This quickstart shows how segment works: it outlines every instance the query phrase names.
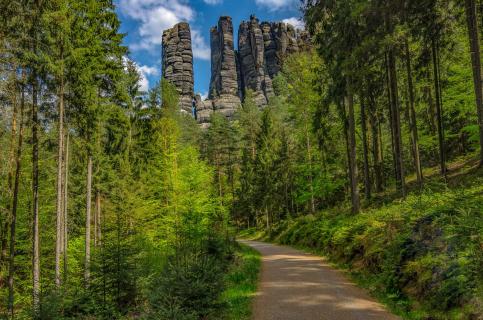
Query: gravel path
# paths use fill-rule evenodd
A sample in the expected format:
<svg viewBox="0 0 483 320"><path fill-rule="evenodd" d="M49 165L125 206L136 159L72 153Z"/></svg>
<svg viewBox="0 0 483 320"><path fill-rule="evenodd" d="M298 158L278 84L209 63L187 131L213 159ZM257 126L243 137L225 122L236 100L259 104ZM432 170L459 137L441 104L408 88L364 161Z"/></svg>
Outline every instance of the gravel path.
<svg viewBox="0 0 483 320"><path fill-rule="evenodd" d="M322 258L287 247L252 241L239 241L259 251L262 255L262 266L258 291L253 304L253 320L382 320L399 320L400 318L391 314L361 289L352 284L341 272L334 269Z"/></svg>

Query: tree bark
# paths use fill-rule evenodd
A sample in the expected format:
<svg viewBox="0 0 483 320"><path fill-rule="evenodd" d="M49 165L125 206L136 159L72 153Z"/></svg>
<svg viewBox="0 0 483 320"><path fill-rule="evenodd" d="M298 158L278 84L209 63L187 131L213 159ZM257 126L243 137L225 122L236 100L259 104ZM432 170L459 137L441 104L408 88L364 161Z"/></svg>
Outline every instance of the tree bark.
<svg viewBox="0 0 483 320"><path fill-rule="evenodd" d="M476 0L465 0L466 13L468 30L468 34L470 45L470 51L472 64L474 85L478 118L480 147L480 161L479 166L483 168L483 87L481 65L481 58L478 28L476 5Z"/></svg>
<svg viewBox="0 0 483 320"><path fill-rule="evenodd" d="M97 226L96 234L97 242L97 246L101 246L102 244L102 230L101 213L102 215L101 204L102 200L100 191L98 189L96 196L96 206Z"/></svg>
<svg viewBox="0 0 483 320"><path fill-rule="evenodd" d="M62 236L63 232L62 228L63 210L63 196L62 192L63 168L63 159L64 131L63 127L64 109L64 80L62 75L59 91L59 105L58 110L59 114L58 127L58 148L57 171L57 192L56 225L56 239L55 262L55 284L58 289L61 284L61 272L60 274L61 255L63 244Z"/></svg>
<svg viewBox="0 0 483 320"><path fill-rule="evenodd" d="M309 175L310 191L311 195L310 202L310 209L311 213L315 213L315 200L314 196L313 175L313 166L312 162L311 145L310 140L309 131L307 127L307 123L305 119L305 135L306 141L307 155L309 163L309 169L310 171Z"/></svg>
<svg viewBox="0 0 483 320"><path fill-rule="evenodd" d="M371 130L372 146L372 150L375 184L375 192L383 192L383 166L381 148L379 141L380 141L379 132L379 124L380 120L378 119L376 102L370 95L369 116Z"/></svg>
<svg viewBox="0 0 483 320"><path fill-rule="evenodd" d="M64 279L64 283L68 282L67 281L68 275L68 251L67 253L68 245L68 191L69 169L69 134L67 133L66 145L65 152L65 170L64 175L65 173L64 180L64 199L63 203L64 205L64 210L63 215L64 213L63 226L63 253L64 251L63 259Z"/></svg>
<svg viewBox="0 0 483 320"><path fill-rule="evenodd" d="M98 190L96 192L95 199L95 203L94 224L94 246L98 248L101 244L101 219L100 221L101 213L101 198L100 191Z"/></svg>
<svg viewBox="0 0 483 320"><path fill-rule="evenodd" d="M356 150L355 120L354 106L353 101L353 97L350 92L345 98L345 105L347 105L348 111L348 140L349 152L348 157L349 155L350 180L351 192L352 212L357 214L360 210L360 202L358 186L358 175L357 171Z"/></svg>
<svg viewBox="0 0 483 320"><path fill-rule="evenodd" d="M18 201L19 187L21 168L22 147L23 137L23 122L25 102L25 89L22 83L21 95L19 127L18 140L15 161L15 167L16 165L13 189L10 228L9 258L8 287L9 294L8 307L9 313L12 319L14 318L14 284L15 262L16 227Z"/></svg>
<svg viewBox="0 0 483 320"><path fill-rule="evenodd" d="M437 126L439 147L440 167L440 173L446 178L446 164L445 143L443 122L442 115L443 114L442 107L442 102L440 80L439 60L438 55L438 50L437 45L435 40L433 38L431 45L432 49L433 67L433 71L434 75L433 79L436 99L436 106Z"/></svg>
<svg viewBox="0 0 483 320"><path fill-rule="evenodd" d="M394 144L395 167L397 188L399 189L404 198L406 194L405 177L403 157L401 127L400 116L398 92L397 76L396 63L394 49L390 48L388 51L388 62L389 80L391 100L391 104L390 108L391 110Z"/></svg>
<svg viewBox="0 0 483 320"><path fill-rule="evenodd" d="M388 105L389 115L388 120L389 118L389 125L391 136L391 148L393 164L394 175L397 179L398 174L397 170L396 159L397 158L395 150L394 125L394 120L392 103L391 84L388 54L386 52L386 71L387 91ZM381 139L380 143L382 147L382 135L380 131L380 137ZM379 125L379 129L381 129L380 124Z"/></svg>
<svg viewBox="0 0 483 320"><path fill-rule="evenodd" d="M89 284L90 276L90 253L91 233L90 229L91 227L91 204L92 182L92 156L90 155L88 156L87 171L87 175L86 198L86 217L85 240L85 263L84 278L86 286L90 285Z"/></svg>
<svg viewBox="0 0 483 320"><path fill-rule="evenodd" d="M360 98L361 100L361 125L363 145L364 177L364 192L366 200L371 198L371 184L368 154L367 131L366 105L362 94Z"/></svg>
<svg viewBox="0 0 483 320"><path fill-rule="evenodd" d="M40 260L39 237L39 199L38 195L39 181L39 171L38 167L39 159L39 148L38 129L39 125L38 116L38 83L34 72L33 88L32 97L33 97L32 110L32 142L33 146L32 153L32 191L33 195L32 199L33 221L32 231L33 237L32 251L33 249L32 262L33 286L32 296L33 300L33 310L34 314L38 314L40 307Z"/></svg>
<svg viewBox="0 0 483 320"><path fill-rule="evenodd" d="M9 225L11 218L11 207L9 203L11 203L11 197L13 197L13 188L14 190L13 182L15 174L15 170L16 156L15 152L17 133L17 116L18 112L17 93L18 95L17 88L13 88L12 93L12 101L13 109L11 127L11 135L9 151L9 160L8 179L7 183L8 189L8 196L10 198L7 202L6 210L3 222L2 229L0 230L1 234L0 247L1 245L0 260L0 267L6 264L8 251L8 239ZM0 274L0 288L4 287L4 279L2 274ZM16 78L12 80L16 87L17 82Z"/></svg>
<svg viewBox="0 0 483 320"><path fill-rule="evenodd" d="M408 82L409 100L408 110L409 116L409 125L411 138L411 142L414 165L416 173L417 180L420 190L422 187L423 181L423 177L421 165L418 138L417 120L416 116L415 107L415 102L413 80L412 73L411 60L409 48L409 43L407 38L405 42L406 54L406 65Z"/></svg>

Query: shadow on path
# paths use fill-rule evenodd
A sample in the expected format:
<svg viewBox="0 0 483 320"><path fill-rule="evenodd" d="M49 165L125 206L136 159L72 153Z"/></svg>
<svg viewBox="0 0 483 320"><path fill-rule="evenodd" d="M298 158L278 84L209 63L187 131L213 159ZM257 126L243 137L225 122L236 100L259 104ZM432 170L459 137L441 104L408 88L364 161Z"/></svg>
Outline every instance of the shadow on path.
<svg viewBox="0 0 483 320"><path fill-rule="evenodd" d="M262 267L258 291L254 301L253 320L380 320L384 319L391 320L401 319L385 310L383 306L377 302L361 289L352 284L341 272L334 269L322 258L287 247L274 245L266 243L253 241L239 241L259 251L262 256Z"/></svg>

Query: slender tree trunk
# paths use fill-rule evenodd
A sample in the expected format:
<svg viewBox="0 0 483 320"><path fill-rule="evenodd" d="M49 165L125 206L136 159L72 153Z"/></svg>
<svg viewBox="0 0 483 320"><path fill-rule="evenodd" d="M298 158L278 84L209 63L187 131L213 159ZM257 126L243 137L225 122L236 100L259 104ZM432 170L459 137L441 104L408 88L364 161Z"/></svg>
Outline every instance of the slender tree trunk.
<svg viewBox="0 0 483 320"><path fill-rule="evenodd" d="M381 150L379 142L379 121L377 115L377 109L375 101L371 97L370 102L369 112L370 123L372 135L371 134L372 142L372 152L374 164L375 190L377 192L383 192L383 167Z"/></svg>
<svg viewBox="0 0 483 320"><path fill-rule="evenodd" d="M465 0L468 31L470 46L474 85L479 128L480 146L480 167L483 167L483 87L481 65L480 43L479 40L477 14L475 0Z"/></svg>
<svg viewBox="0 0 483 320"><path fill-rule="evenodd" d="M358 213L360 210L360 200L358 186L357 159L356 161L356 145L355 122L355 117L353 99L352 93L349 93L345 99L345 104L348 109L348 132L349 160L348 158L349 165L351 194L352 208L352 213Z"/></svg>
<svg viewBox="0 0 483 320"><path fill-rule="evenodd" d="M63 211L64 216L63 223L64 223L63 228L63 251L64 253L63 258L64 280L64 284L66 284L68 276L68 251L67 253L68 245L68 191L69 169L69 135L67 132L67 137L65 147L65 170L64 175L65 173L64 182L64 213Z"/></svg>
<svg viewBox="0 0 483 320"><path fill-rule="evenodd" d="M102 218L101 220L102 213L101 206L102 200L100 191L98 189L96 196L96 206L97 226L97 232L96 236L97 240L97 245L100 246L102 245Z"/></svg>
<svg viewBox="0 0 483 320"><path fill-rule="evenodd" d="M38 109L38 88L37 75L34 73L32 98L33 96L32 111L32 142L33 146L32 153L32 191L33 195L32 199L33 219L33 223L32 230L33 238L32 251L33 249L32 262L33 288L32 294L33 302L33 313L37 315L40 310L40 258L39 235L39 198L38 194L39 184L39 170L38 166L39 160L39 145L38 132L39 124L37 107Z"/></svg>
<svg viewBox="0 0 483 320"><path fill-rule="evenodd" d="M94 243L95 247L99 247L101 244L101 195L99 190L96 191L95 200L95 204L94 229Z"/></svg>
<svg viewBox="0 0 483 320"><path fill-rule="evenodd" d="M16 161L15 156L16 156L15 152L17 133L17 115L18 111L17 94L17 88L12 88L12 99L13 109L11 127L11 134L9 156L9 166L7 182L9 195L10 199L7 200L7 205L2 227L1 231L1 237L0 244L1 248L0 257L0 268L7 262L8 234L9 230L9 223L11 219L11 208L10 204L11 202L11 197L13 197L13 188L14 190L13 182L15 174L15 165ZM0 288L4 287L4 279L2 274L0 272ZM17 84L17 79L13 79L12 82Z"/></svg>
<svg viewBox="0 0 483 320"><path fill-rule="evenodd" d="M406 195L405 178L402 143L401 127L400 116L398 92L397 76L396 63L394 49L390 48L388 52L388 62L389 78L391 101L391 108L394 144L394 151L396 171L396 177L397 187L400 191L403 197Z"/></svg>
<svg viewBox="0 0 483 320"><path fill-rule="evenodd" d="M396 181L398 180L397 177L398 175L396 159L397 157L395 149L395 144L394 123L394 119L393 110L391 81L389 67L389 63L388 54L386 53L386 70L387 92L388 103L389 117L389 125L391 136L391 147L393 164L394 176L396 177ZM380 133L381 141L383 136ZM382 141L381 142L382 147Z"/></svg>
<svg viewBox="0 0 483 320"><path fill-rule="evenodd" d="M367 128L366 107L365 102L363 97L361 94L361 125L363 145L364 175L364 191L366 200L371 198L371 183L369 167L369 161L367 137Z"/></svg>
<svg viewBox="0 0 483 320"><path fill-rule="evenodd" d="M84 278L86 286L88 286L90 278L90 259L91 229L90 231L91 225L91 204L92 182L92 156L90 155L88 156L87 171L87 175L86 198L86 217L85 240L85 263Z"/></svg>
<svg viewBox="0 0 483 320"><path fill-rule="evenodd" d="M309 163L309 167L310 173L309 173L310 193L311 193L310 206L311 213L315 213L315 201L314 197L313 178L313 168L312 161L311 146L308 128L306 126L305 131L306 141L307 155Z"/></svg>
<svg viewBox="0 0 483 320"><path fill-rule="evenodd" d="M411 60L409 48L409 43L407 38L405 42L406 54L406 65L408 82L409 100L408 110L409 116L409 125L410 129L412 150L414 165L416 173L417 181L420 188L422 188L423 181L423 177L421 165L419 148L417 122L415 108L414 104L415 104L414 90L412 74Z"/></svg>
<svg viewBox="0 0 483 320"><path fill-rule="evenodd" d="M440 73L439 66L438 49L435 40L432 40L432 52L434 76L434 86L436 98L436 109L438 136L439 146L440 168L441 175L446 176L446 162L444 130L443 124L442 113L443 115L442 106L442 102L440 80Z"/></svg>
<svg viewBox="0 0 483 320"><path fill-rule="evenodd" d="M22 83L20 109L19 130L17 148L15 160L15 165L16 167L13 187L11 220L10 224L9 265L8 282L9 296L8 305L9 313L12 319L14 318L14 284L15 262L16 227L18 201L19 187L21 168L22 147L23 137L23 122L25 102L25 89Z"/></svg>
<svg viewBox="0 0 483 320"><path fill-rule="evenodd" d="M381 163L380 168L381 166L381 185L384 190L386 183L384 171L384 156L383 149L382 130L382 123L381 125L383 115L379 113L378 118L377 126L378 134L378 144L379 148L378 151Z"/></svg>
<svg viewBox="0 0 483 320"><path fill-rule="evenodd" d="M56 226L56 239L55 262L55 283L57 290L61 284L61 274L60 270L61 258L61 254L63 245L62 236L63 232L62 228L63 210L63 196L62 192L63 168L63 156L64 152L63 148L64 142L64 131L63 127L64 115L64 80L62 75L59 91L59 105L58 109L59 113L58 128L58 146L57 169L57 193Z"/></svg>
<svg viewBox="0 0 483 320"><path fill-rule="evenodd" d="M98 191L96 191L95 196L94 207L95 205L94 216L94 248L97 248L97 238L98 218L97 214L98 212L98 206L97 208L98 202Z"/></svg>

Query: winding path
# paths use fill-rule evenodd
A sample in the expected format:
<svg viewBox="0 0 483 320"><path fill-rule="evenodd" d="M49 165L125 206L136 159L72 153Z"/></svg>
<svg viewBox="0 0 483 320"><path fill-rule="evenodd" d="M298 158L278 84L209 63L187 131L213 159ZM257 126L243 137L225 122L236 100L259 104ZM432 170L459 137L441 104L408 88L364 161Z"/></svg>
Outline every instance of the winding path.
<svg viewBox="0 0 483 320"><path fill-rule="evenodd" d="M239 241L259 251L262 256L262 264L259 287L253 306L253 320L260 320L399 320L400 318L391 314L361 289L352 284L341 272L329 266L323 258L288 247L253 241Z"/></svg>

